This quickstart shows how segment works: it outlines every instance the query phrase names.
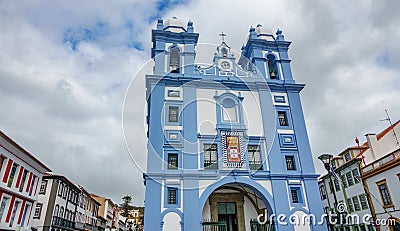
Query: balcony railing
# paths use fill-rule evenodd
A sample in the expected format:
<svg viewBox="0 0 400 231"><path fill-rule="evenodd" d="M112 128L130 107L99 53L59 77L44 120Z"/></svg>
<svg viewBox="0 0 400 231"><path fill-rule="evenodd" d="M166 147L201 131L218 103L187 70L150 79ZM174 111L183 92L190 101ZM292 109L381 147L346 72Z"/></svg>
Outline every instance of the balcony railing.
<svg viewBox="0 0 400 231"><path fill-rule="evenodd" d="M262 170L262 161L249 161L249 164L250 170Z"/></svg>
<svg viewBox="0 0 400 231"><path fill-rule="evenodd" d="M57 217L53 217L52 225L61 227L66 228L75 229L75 222L70 221L62 218Z"/></svg>
<svg viewBox="0 0 400 231"><path fill-rule="evenodd" d="M378 168L388 163L398 159L400 158L400 149L398 149L390 154L381 158L370 164L365 166L362 170L363 173L366 173L373 170Z"/></svg>
<svg viewBox="0 0 400 231"><path fill-rule="evenodd" d="M204 161L204 169L210 170L214 170L218 169L218 162L210 161Z"/></svg>
<svg viewBox="0 0 400 231"><path fill-rule="evenodd" d="M208 220L204 220L202 223L202 231L227 231L227 225L226 221L218 221Z"/></svg>

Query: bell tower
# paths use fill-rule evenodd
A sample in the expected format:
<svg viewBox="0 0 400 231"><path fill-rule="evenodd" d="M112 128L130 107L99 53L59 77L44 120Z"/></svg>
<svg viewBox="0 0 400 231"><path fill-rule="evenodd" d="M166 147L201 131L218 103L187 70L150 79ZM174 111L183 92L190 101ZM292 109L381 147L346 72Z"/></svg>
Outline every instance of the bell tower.
<svg viewBox="0 0 400 231"><path fill-rule="evenodd" d="M198 34L194 32L193 24L190 20L185 28L181 19L174 17L164 21L160 18L158 21L156 30L152 30L152 41L153 45L152 50L152 57L156 63L154 71L155 74L164 74L168 73L183 74L194 74L194 64L195 52L194 50L198 40Z"/></svg>

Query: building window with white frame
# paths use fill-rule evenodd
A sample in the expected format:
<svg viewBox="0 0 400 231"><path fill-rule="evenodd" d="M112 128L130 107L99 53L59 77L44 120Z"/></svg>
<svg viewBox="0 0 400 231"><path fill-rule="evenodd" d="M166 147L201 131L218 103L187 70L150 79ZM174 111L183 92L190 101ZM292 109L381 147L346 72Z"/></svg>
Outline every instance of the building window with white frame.
<svg viewBox="0 0 400 231"><path fill-rule="evenodd" d="M168 188L168 204L177 204L177 189L175 188Z"/></svg>
<svg viewBox="0 0 400 231"><path fill-rule="evenodd" d="M170 122L174 122L174 123L178 122L179 114L179 107L177 106L169 106L168 109L169 109L168 116L168 121Z"/></svg>
<svg viewBox="0 0 400 231"><path fill-rule="evenodd" d="M26 170L24 170L21 181L19 188L19 191L22 192L25 185L26 177L27 179L28 171Z"/></svg>
<svg viewBox="0 0 400 231"><path fill-rule="evenodd" d="M340 185L339 180L335 177L334 179L334 183L336 191L340 191Z"/></svg>
<svg viewBox="0 0 400 231"><path fill-rule="evenodd" d="M360 177L360 175L358 169L356 168L357 169L353 169L352 172L354 180L355 183L359 183L361 182Z"/></svg>
<svg viewBox="0 0 400 231"><path fill-rule="evenodd" d="M353 206L352 199L350 198L348 198L347 201L349 209L350 214L351 213L354 212L354 207Z"/></svg>
<svg viewBox="0 0 400 231"><path fill-rule="evenodd" d="M354 180L353 179L352 172L348 172L344 175L346 175L346 178L349 186L355 185L354 184Z"/></svg>
<svg viewBox="0 0 400 231"><path fill-rule="evenodd" d="M1 172L4 163L7 158L5 156L1 155L0 156L0 170Z"/></svg>
<svg viewBox="0 0 400 231"><path fill-rule="evenodd" d="M341 177L341 180L344 188L347 188L348 187L346 179L346 176L344 175L339 176Z"/></svg>
<svg viewBox="0 0 400 231"><path fill-rule="evenodd" d="M10 198L4 197L3 198L0 205L0 223L1 221L5 211L5 209L8 203L9 199Z"/></svg>
<svg viewBox="0 0 400 231"><path fill-rule="evenodd" d="M39 194L45 194L47 186L47 181L45 180L43 180L41 184Z"/></svg>
<svg viewBox="0 0 400 231"><path fill-rule="evenodd" d="M298 203L300 202L299 197L299 190L295 189L291 189L291 194L292 202L294 203Z"/></svg>
<svg viewBox="0 0 400 231"><path fill-rule="evenodd" d="M262 160L261 156L260 145L248 145L248 157L250 170L262 170Z"/></svg>
<svg viewBox="0 0 400 231"><path fill-rule="evenodd" d="M351 160L351 156L350 152L348 152L344 155L345 161L345 162L349 162L347 161Z"/></svg>
<svg viewBox="0 0 400 231"><path fill-rule="evenodd" d="M387 186L386 180L384 180L377 183L381 197L382 201L384 206L389 207L393 206L393 205L389 190Z"/></svg>
<svg viewBox="0 0 400 231"><path fill-rule="evenodd" d="M288 126L288 124L287 115L285 111L278 111L278 115L279 125L282 126Z"/></svg>
<svg viewBox="0 0 400 231"><path fill-rule="evenodd" d="M178 154L176 153L168 153L168 169L178 169Z"/></svg>
<svg viewBox="0 0 400 231"><path fill-rule="evenodd" d="M218 162L217 145L215 144L204 144L204 169L218 169Z"/></svg>
<svg viewBox="0 0 400 231"><path fill-rule="evenodd" d="M363 210L368 209L368 204L367 199L365 194L361 194L359 197L361 205L361 206Z"/></svg>
<svg viewBox="0 0 400 231"><path fill-rule="evenodd" d="M62 197L63 189L64 186L62 182L59 182L58 192L58 196Z"/></svg>
<svg viewBox="0 0 400 231"><path fill-rule="evenodd" d="M41 203L37 203L36 206L34 213L34 214L33 218L36 219L40 219L42 208L43 204Z"/></svg>
<svg viewBox="0 0 400 231"><path fill-rule="evenodd" d="M286 168L288 170L296 170L295 161L294 156L285 156Z"/></svg>
<svg viewBox="0 0 400 231"><path fill-rule="evenodd" d="M361 208L358 197L356 196L354 197L352 197L352 201L354 206L355 211L360 211L361 209Z"/></svg>
<svg viewBox="0 0 400 231"><path fill-rule="evenodd" d="M7 187L11 187L12 186L16 171L19 165L15 163L13 163L9 178L7 183Z"/></svg>
<svg viewBox="0 0 400 231"><path fill-rule="evenodd" d="M19 203L19 201L15 201L14 206L12 211L10 220L9 227L12 227L14 224L15 217L18 215L16 213L19 208L20 201Z"/></svg>
<svg viewBox="0 0 400 231"><path fill-rule="evenodd" d="M320 191L321 199L324 200L327 198L326 193L326 191L324 185L320 185L319 190L320 188Z"/></svg>

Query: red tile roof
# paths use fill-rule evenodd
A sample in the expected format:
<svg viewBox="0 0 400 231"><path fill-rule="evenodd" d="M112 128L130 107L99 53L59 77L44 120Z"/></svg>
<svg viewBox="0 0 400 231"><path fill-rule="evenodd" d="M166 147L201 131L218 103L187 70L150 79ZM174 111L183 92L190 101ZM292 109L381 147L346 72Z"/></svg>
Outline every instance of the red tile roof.
<svg viewBox="0 0 400 231"><path fill-rule="evenodd" d="M384 136L390 131L398 124L400 123L400 120L397 121L397 122L387 128L383 131L377 135L377 139L379 140L380 139Z"/></svg>

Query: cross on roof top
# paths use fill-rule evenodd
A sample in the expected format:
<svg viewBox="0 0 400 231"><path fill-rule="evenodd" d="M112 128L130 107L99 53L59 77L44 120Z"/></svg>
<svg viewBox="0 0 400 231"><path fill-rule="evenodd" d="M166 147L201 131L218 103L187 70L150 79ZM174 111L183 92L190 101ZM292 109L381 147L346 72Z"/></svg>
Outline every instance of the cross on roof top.
<svg viewBox="0 0 400 231"><path fill-rule="evenodd" d="M224 41L224 37L227 35L223 33L225 32L223 32L218 35L221 36L222 40L223 43Z"/></svg>

